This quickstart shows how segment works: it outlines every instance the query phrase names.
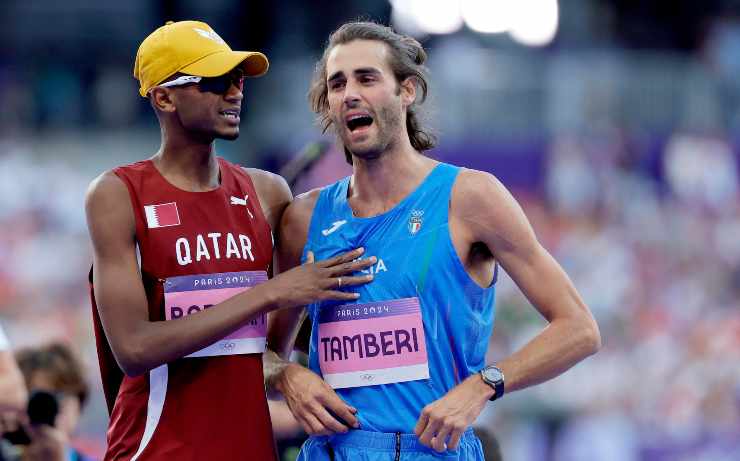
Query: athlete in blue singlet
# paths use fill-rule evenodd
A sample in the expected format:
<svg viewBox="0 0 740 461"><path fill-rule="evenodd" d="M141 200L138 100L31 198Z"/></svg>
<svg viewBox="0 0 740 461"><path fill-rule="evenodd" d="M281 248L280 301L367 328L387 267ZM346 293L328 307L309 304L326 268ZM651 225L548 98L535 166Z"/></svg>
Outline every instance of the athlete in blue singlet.
<svg viewBox="0 0 740 461"><path fill-rule="evenodd" d="M377 256L377 263L369 270L375 277L374 282L360 289L360 312L353 316L351 306L325 302L312 304L308 312L313 326L310 347L310 368L332 384L336 382L338 395L358 410L357 416L364 431L391 433L412 433L422 408L428 403L437 400L467 377L483 369L487 345L493 325L494 293L493 283L484 289L469 277L457 255L450 236L448 222L448 206L451 190L460 168L439 163L416 189L391 210L377 216L366 218L354 217L347 200L349 177L322 190L314 209L304 252L313 251L317 259L327 259L350 245L365 248L366 253ZM363 312L380 300L384 304L407 298L417 298L424 327L419 333L401 323L399 328L372 328L373 315ZM425 342L426 357L416 375L402 375L410 366L385 366L384 362L417 351L413 343ZM327 373L333 362L361 361L374 352L386 359L377 366L357 372ZM371 327L359 326L360 339L352 341L353 335L322 334L324 324L335 324L338 331L342 331L342 325L357 321L370 320ZM481 450L470 432L465 437L461 448L469 459ZM408 348L401 340L411 338ZM387 313L377 307L378 315ZM387 383L367 386L378 381ZM314 441L320 445L328 440Z"/></svg>
<svg viewBox="0 0 740 461"><path fill-rule="evenodd" d="M298 197L286 211L281 224L281 267L329 258L350 248L361 247L376 260L367 271L375 280L361 287L343 287L342 277L336 277L336 288L360 293L359 299L348 304L323 300L307 307L311 323L310 370L281 360L290 349L300 317L293 312L279 313L270 322L267 381L283 394L294 415L311 436L303 447L299 460L483 460L482 446L470 428L487 402L510 392L550 379L596 351L601 343L597 325L567 276L537 240L527 220L513 197L492 175L437 162L420 153L433 147L434 140L420 125L415 114L417 90L426 96L426 54L418 42L375 23L348 23L333 33L318 68L310 95L314 110L336 131L353 166L353 175L334 184ZM484 360L493 324L495 280L499 264L550 324L526 346L495 364L487 365Z"/></svg>

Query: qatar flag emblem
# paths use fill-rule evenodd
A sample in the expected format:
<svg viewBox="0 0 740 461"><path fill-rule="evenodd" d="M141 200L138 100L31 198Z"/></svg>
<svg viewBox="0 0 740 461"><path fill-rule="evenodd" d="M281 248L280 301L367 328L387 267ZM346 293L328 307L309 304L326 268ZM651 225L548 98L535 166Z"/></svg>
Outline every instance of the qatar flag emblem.
<svg viewBox="0 0 740 461"><path fill-rule="evenodd" d="M176 226L181 224L176 203L172 202L170 203L144 206L148 227L149 229L164 227Z"/></svg>

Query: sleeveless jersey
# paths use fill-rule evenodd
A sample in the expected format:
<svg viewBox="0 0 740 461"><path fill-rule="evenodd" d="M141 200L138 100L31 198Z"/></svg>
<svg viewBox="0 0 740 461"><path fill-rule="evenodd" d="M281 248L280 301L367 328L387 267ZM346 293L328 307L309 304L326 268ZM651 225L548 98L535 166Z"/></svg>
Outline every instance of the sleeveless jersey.
<svg viewBox="0 0 740 461"><path fill-rule="evenodd" d="M323 189L314 208L303 258L310 249L319 261L358 247L365 247L365 257L377 256L378 262L366 271L375 275L370 284L350 289L362 295L356 302L341 306L336 302L320 302L308 306L312 329L309 353L310 368L321 375L347 403L357 408L361 428L366 431L411 433L424 406L440 398L461 381L484 367L485 355L493 325L495 275L490 287L482 288L470 278L458 256L451 240L448 220L451 191L460 168L441 163L435 167L421 185L391 210L375 217L363 218L355 217L347 201L349 177Z"/></svg>
<svg viewBox="0 0 740 461"><path fill-rule="evenodd" d="M139 376L127 376L118 368L102 328L93 295L93 313L102 379L110 414L105 460L276 460L275 448L264 387L261 353L184 358L165 364ZM273 249L271 230L262 212L254 186L248 174L239 167L219 158L221 184L217 189L205 192L188 192L175 187L164 178L150 159L118 168L113 171L127 186L134 212L142 278L148 302L150 321L165 321L165 284L174 277L231 273L250 271L270 271ZM222 280L221 276L211 276L209 280Z"/></svg>

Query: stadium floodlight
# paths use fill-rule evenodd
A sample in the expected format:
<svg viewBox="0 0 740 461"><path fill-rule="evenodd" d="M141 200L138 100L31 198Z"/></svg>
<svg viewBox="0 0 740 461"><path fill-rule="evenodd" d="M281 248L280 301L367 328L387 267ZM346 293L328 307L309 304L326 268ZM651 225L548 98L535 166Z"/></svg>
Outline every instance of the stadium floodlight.
<svg viewBox="0 0 740 461"><path fill-rule="evenodd" d="M461 28L463 24L459 1L449 0L390 0L393 10L393 22L399 29L416 36L419 32L427 34L449 34L455 32Z"/></svg>
<svg viewBox="0 0 740 461"><path fill-rule="evenodd" d="M557 32L559 20L559 10L557 0L513 0L511 3L516 5L512 19L511 26L509 32L512 38L519 43L529 46L544 46L552 42Z"/></svg>
<svg viewBox="0 0 740 461"><path fill-rule="evenodd" d="M503 33L510 29L515 12L517 0L461 0L460 5L461 13L465 23L471 30L482 33Z"/></svg>

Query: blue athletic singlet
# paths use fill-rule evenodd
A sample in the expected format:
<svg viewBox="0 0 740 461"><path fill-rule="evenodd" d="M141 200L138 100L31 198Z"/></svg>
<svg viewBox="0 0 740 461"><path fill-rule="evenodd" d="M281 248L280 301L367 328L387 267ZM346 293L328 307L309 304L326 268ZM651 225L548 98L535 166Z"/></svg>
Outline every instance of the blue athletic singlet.
<svg viewBox="0 0 740 461"><path fill-rule="evenodd" d="M336 388L337 393L348 403L358 409L358 418L364 431L392 433L411 433L424 406L440 398L468 376L482 369L494 319L494 279L489 288L481 288L467 274L454 248L449 231L448 216L452 188L459 171L457 167L440 162L417 188L391 210L375 217L363 218L354 217L347 200L349 177L322 189L315 206L303 255L304 262L308 250L313 251L316 260L323 260L358 247L365 247L364 257L377 256L378 262L366 271L374 275L374 281L356 289L362 296L344 310L335 302L314 303L308 307L313 328L310 346L310 368L326 379L320 365L321 357L338 366L352 354L359 354L401 369L419 373L425 364L402 367L393 361L407 352L419 354L425 342L428 378ZM338 326L346 318L361 329L343 336L319 338L319 330L332 322ZM374 336L361 331L363 325L402 325L404 321L408 327L391 326ZM370 373L344 373L351 379L375 379ZM412 328L420 313L423 331Z"/></svg>

